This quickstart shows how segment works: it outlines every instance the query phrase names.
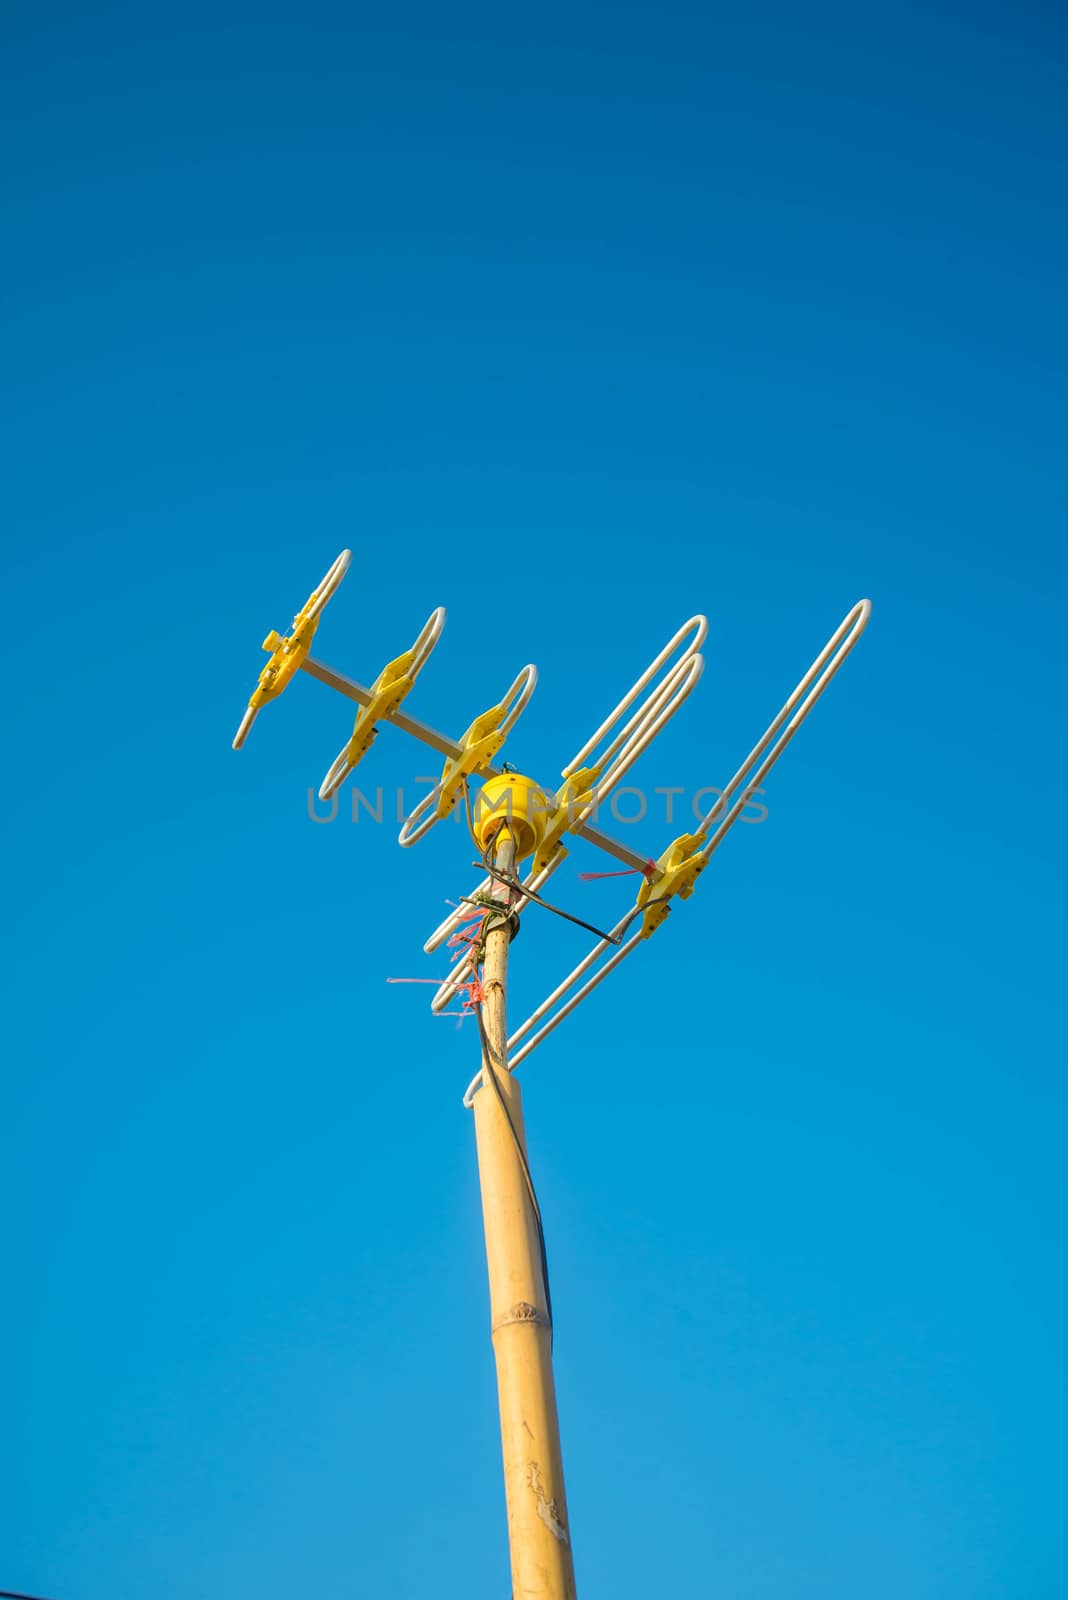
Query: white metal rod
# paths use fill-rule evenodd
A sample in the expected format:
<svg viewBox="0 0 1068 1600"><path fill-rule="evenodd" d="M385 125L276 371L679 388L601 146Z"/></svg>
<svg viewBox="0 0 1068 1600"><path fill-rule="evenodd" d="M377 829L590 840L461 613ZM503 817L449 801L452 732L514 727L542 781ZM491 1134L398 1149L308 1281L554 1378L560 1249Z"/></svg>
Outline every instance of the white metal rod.
<svg viewBox="0 0 1068 1600"><path fill-rule="evenodd" d="M744 808L750 791L759 787L822 695L859 639L870 617L871 605L865 598L852 608L818 655L765 732L702 821L701 830L706 831L744 782L746 787L740 798L719 823L703 852L707 860L717 848ZM754 773L753 768L796 706L798 707L768 755Z"/></svg>
<svg viewBox="0 0 1068 1600"><path fill-rule="evenodd" d="M676 713L699 681L704 669L704 657L696 653L678 664L650 698L639 715L642 719L605 774L597 788L598 800L603 800L626 774L659 732Z"/></svg>
<svg viewBox="0 0 1068 1600"><path fill-rule="evenodd" d="M641 939L640 930L613 954L594 975L513 1057L510 1052L513 1042L520 1034L514 1035L508 1042L507 1064L509 1071L513 1071L548 1034L552 1032L589 993L634 949ZM469 1106L474 1094L482 1084L481 1071L469 1084L464 1097L464 1104ZM588 965L590 959L597 952L591 952L591 956L574 971L557 992L563 992ZM520 1033L535 1019L532 1015ZM607 947L603 940L598 949Z"/></svg>
<svg viewBox="0 0 1068 1600"><path fill-rule="evenodd" d="M677 666L694 654L699 649L707 634L707 618L699 614L689 620L681 626L625 696L573 759L563 770L565 777L581 766L615 725L621 715L629 708L640 693L663 666L690 630L694 630L694 636Z"/></svg>
<svg viewBox="0 0 1068 1600"><path fill-rule="evenodd" d="M599 983L642 941L640 931L617 950L583 986L519 1051L509 1064L514 1069Z"/></svg>
<svg viewBox="0 0 1068 1600"><path fill-rule="evenodd" d="M332 565L308 605L308 616L316 619L336 591L349 567L351 560L351 550L346 549L341 552Z"/></svg>
<svg viewBox="0 0 1068 1600"><path fill-rule="evenodd" d="M600 940L560 985L547 997L512 1035L508 1042L510 1047L518 1043L552 1008L556 1003L608 948L620 948L616 943L633 917L633 907L616 925L611 931L611 937Z"/></svg>

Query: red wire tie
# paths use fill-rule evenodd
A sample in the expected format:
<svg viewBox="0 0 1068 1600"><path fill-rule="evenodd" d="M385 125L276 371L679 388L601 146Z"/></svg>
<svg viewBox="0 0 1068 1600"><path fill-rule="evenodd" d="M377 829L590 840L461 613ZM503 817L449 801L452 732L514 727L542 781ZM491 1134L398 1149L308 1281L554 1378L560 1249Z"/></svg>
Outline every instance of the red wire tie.
<svg viewBox="0 0 1068 1600"><path fill-rule="evenodd" d="M473 931L468 933L463 932L463 928L470 928L472 923L477 922L481 925L486 913L479 912L474 916L468 918L458 926L447 942L449 947L454 947L463 943L474 943L476 936Z"/></svg>
<svg viewBox="0 0 1068 1600"><path fill-rule="evenodd" d="M478 1007L484 999L484 990L480 979L476 977L464 986L467 992L467 997L464 1003L466 1008L472 1010Z"/></svg>
<svg viewBox="0 0 1068 1600"><path fill-rule="evenodd" d="M474 977L459 987L457 992L465 995L461 1011L447 1011L435 1013L439 1016L456 1017L461 1022L475 1012L480 1006L484 998L484 991L479 977Z"/></svg>
<svg viewBox="0 0 1068 1600"><path fill-rule="evenodd" d="M477 974L460 986L456 992L465 994L462 1012L436 1012L437 1016L455 1016L462 1017L468 1015L480 1005L484 998L484 992L480 978ZM387 977L386 982L392 984L430 984L439 987L449 979L407 977Z"/></svg>
<svg viewBox="0 0 1068 1600"><path fill-rule="evenodd" d="M648 878L657 871L657 863L651 859L641 868L627 869L610 872L580 872L577 877L583 881L589 881L631 875L639 873Z"/></svg>

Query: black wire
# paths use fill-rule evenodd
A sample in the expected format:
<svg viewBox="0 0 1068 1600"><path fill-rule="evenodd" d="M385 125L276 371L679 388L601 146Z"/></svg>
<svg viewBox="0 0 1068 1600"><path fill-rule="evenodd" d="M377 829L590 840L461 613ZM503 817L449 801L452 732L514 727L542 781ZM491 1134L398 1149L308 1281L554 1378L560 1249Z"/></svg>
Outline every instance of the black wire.
<svg viewBox="0 0 1068 1600"><path fill-rule="evenodd" d="M487 866L487 871L495 880L503 883L527 899L532 901L539 906L592 933L607 943L620 944L619 938L547 901L529 886L522 883L517 876L504 874L493 866Z"/></svg>
<svg viewBox="0 0 1068 1600"><path fill-rule="evenodd" d="M492 1045L485 1027L480 1003L475 1009L488 1077L507 1123L520 1163L530 1200L536 1228L550 1337L552 1343L553 1317L546 1245L541 1212L528 1160L497 1075L497 1065L507 1072L507 1065Z"/></svg>
<svg viewBox="0 0 1068 1600"><path fill-rule="evenodd" d="M495 849L494 840L490 839L481 853L481 866L495 881L503 884L524 898L592 933L599 938L609 943L618 945L621 941L590 923L548 902L532 889L522 883L515 873L506 874L496 867L491 859ZM473 842L477 845L478 841L475 831L469 785L465 779L463 788L469 831ZM480 863L472 863L477 867Z"/></svg>
<svg viewBox="0 0 1068 1600"><path fill-rule="evenodd" d="M486 933L493 930L487 927L487 919L484 915L478 934L468 937L469 953L478 965L484 958ZM477 894L472 896L461 896L461 902L485 913L502 912L502 902L490 900ZM521 922L517 910L510 910L507 921L510 932L510 943L518 937L521 930Z"/></svg>
<svg viewBox="0 0 1068 1600"><path fill-rule="evenodd" d="M481 864L489 875L496 881L505 885L524 898L532 901L541 907L589 931L605 942L616 945L621 942L621 936L617 937L574 915L548 902L528 886L523 884L514 873L508 874L501 871L488 858L493 849L492 840L483 855Z"/></svg>
<svg viewBox="0 0 1068 1600"><path fill-rule="evenodd" d="M494 865L489 858L493 852L492 840L482 855L481 862L472 863L476 868L480 865L496 881L500 882L521 896L564 918L577 924L595 934L605 942L617 947L621 946L628 930L635 919L657 905L670 903L671 895L654 896L642 903L634 906L627 915L618 934L609 934L545 901L515 876L504 873ZM477 907L483 907L485 903L474 897L461 897L465 902ZM513 930L518 929L518 914L513 912Z"/></svg>
<svg viewBox="0 0 1068 1600"><path fill-rule="evenodd" d="M36 1597L10 1591L0 1591L0 1600L41 1600L41 1597Z"/></svg>
<svg viewBox="0 0 1068 1600"><path fill-rule="evenodd" d="M517 1154L530 1200L536 1229L551 1344L553 1337L553 1317L546 1244L541 1212L528 1160L497 1075L497 1065L504 1071L508 1071L507 1061L497 1052L488 1035L482 1013L482 1004L480 1000L474 1008L480 1036L486 1072L508 1126ZM476 970L484 955L485 941L488 933L503 926L508 928L510 943L518 930L518 916L505 905L496 905L483 917L475 954ZM471 812L468 786L465 781L464 790L470 826ZM502 920L494 924L494 916ZM492 841L487 850L492 849Z"/></svg>

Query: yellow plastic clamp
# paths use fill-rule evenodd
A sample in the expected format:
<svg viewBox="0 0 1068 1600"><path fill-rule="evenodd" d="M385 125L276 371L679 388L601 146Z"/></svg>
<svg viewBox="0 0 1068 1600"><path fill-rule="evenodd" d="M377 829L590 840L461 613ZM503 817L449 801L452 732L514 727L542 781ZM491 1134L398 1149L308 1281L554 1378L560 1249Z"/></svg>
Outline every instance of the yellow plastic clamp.
<svg viewBox="0 0 1068 1600"><path fill-rule="evenodd" d="M369 703L360 707L355 719L352 734L344 755L349 771L354 768L372 746L377 733L377 723L399 707L413 686L415 679L409 672L417 653L414 646L390 662L383 668L371 689Z"/></svg>
<svg viewBox="0 0 1068 1600"><path fill-rule="evenodd" d="M461 751L456 757L447 759L444 765L439 785L436 814L440 819L448 816L456 802L461 786L468 777L482 773L505 743L506 734L499 729L508 708L502 703L491 708L475 719L459 741Z"/></svg>
<svg viewBox="0 0 1068 1600"><path fill-rule="evenodd" d="M566 854L562 842L563 837L575 824L584 811L593 801L602 770L601 764L580 769L568 776L550 804L533 869L535 873L542 871L561 853Z"/></svg>
<svg viewBox="0 0 1068 1600"><path fill-rule="evenodd" d="M684 900L692 894L697 878L708 863L701 853L708 836L704 831L684 835L678 837L656 861L657 872L646 879L638 891L637 906L648 906L642 919L641 937L648 940L670 913L669 899L676 894Z"/></svg>
<svg viewBox="0 0 1068 1600"><path fill-rule="evenodd" d="M262 670L233 743L233 748L238 749L242 746L259 710L281 694L301 667L308 654L325 604L335 591L349 565L352 553L346 549L334 562L326 576L294 618L291 633L284 637L272 629L263 641L262 649L270 654L270 658Z"/></svg>
<svg viewBox="0 0 1068 1600"><path fill-rule="evenodd" d="M318 791L320 800L330 800L370 748L376 736L378 723L396 711L412 688L418 675L440 637L445 618L444 608L439 607L430 615L412 647L387 663L368 692L368 700L357 712L349 740L329 768Z"/></svg>

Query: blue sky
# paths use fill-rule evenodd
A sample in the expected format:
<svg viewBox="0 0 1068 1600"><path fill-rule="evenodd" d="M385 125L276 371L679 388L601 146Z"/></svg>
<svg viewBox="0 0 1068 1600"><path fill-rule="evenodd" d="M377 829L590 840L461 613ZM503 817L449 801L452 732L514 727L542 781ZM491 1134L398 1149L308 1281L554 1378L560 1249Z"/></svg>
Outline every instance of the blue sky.
<svg viewBox="0 0 1068 1600"><path fill-rule="evenodd" d="M584 1599L683 1592L753 1600L1053 1600L1068 1581L1061 1478L1065 1422L1063 909L1065 26L1051 6L769 6L34 9L9 22L3 74L4 471L8 702L5 1147L0 1180L6 1267L0 1586L71 1600L506 1593L507 1558L472 1127L459 1099L475 1064L473 1039L384 977L437 973L421 942L472 875L456 829L400 853L391 826L310 823L305 802L348 730L343 702L302 676L236 755L228 748L270 627L282 627L343 545L354 566L323 621L316 653L366 682L441 603L450 619L410 709L456 734L532 659L542 677L508 754L548 782L683 617L709 613L704 681L634 776L646 786L722 784L852 601L872 596L871 629L768 784L766 822L737 828L687 906L525 1068L527 1122L553 1266L558 1384L579 1588ZM585 950L582 935L529 914L514 956L516 1018ZM553 895L596 921L627 901L628 882L580 883L599 860L577 848ZM361 769L361 787L409 785L434 764L387 729ZM628 836L654 855L677 833L654 809Z"/></svg>

